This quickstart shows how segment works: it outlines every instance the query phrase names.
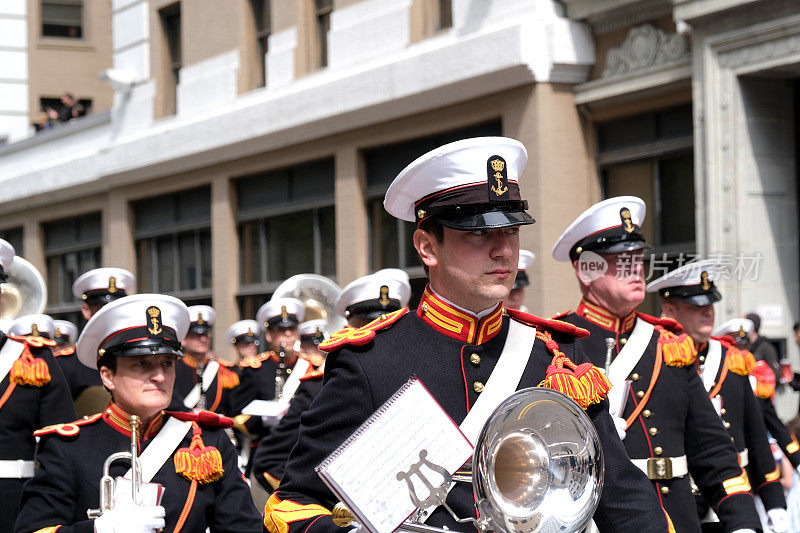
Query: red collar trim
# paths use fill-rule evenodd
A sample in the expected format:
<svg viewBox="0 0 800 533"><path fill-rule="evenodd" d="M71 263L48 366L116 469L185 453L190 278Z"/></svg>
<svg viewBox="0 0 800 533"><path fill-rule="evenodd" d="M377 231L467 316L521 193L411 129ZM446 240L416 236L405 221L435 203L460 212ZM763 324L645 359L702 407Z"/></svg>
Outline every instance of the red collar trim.
<svg viewBox="0 0 800 533"><path fill-rule="evenodd" d="M127 437L131 437L131 428L129 421L130 415L125 412L116 404L112 402L106 409L103 414L103 420L107 423L114 429ZM145 441L151 438L162 428L164 421L164 411L160 411L153 419L145 430L143 437ZM140 438L142 438L140 430Z"/></svg>
<svg viewBox="0 0 800 533"><path fill-rule="evenodd" d="M495 310L481 319L462 311L447 303L431 291L427 285L417 310L418 316L435 330L449 337L466 343L479 345L489 341L500 331L502 325L503 309L502 304L498 304Z"/></svg>
<svg viewBox="0 0 800 533"><path fill-rule="evenodd" d="M636 317L636 312L634 311L627 316L621 319L602 307L593 304L584 299L582 299L580 304L577 309L576 313L590 322L612 332L625 333L631 330L634 325Z"/></svg>

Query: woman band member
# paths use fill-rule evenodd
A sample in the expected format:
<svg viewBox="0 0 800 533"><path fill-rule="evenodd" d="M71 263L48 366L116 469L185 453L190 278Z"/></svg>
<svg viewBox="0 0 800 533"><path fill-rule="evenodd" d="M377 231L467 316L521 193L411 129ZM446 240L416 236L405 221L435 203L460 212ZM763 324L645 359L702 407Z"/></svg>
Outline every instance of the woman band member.
<svg viewBox="0 0 800 533"><path fill-rule="evenodd" d="M175 379L175 362L189 325L189 311L179 299L163 295L143 294L123 298L108 304L90 319L78 341L77 352L81 363L98 368L104 385L112 395L112 401L104 412L71 423L47 427L35 433L40 437L35 475L24 489L21 510L16 526L17 533L44 532L150 533L162 528L166 531L260 532L262 528L259 514L238 468L235 450L223 429L232 425L231 420L206 411L192 413L167 411ZM115 506L94 520L87 518L87 510L98 508L100 482L106 458L113 453L131 450L132 414L140 418L137 443L142 475L138 502L131 497L130 483L118 477L129 478L130 461L122 459L111 463L109 474L117 480Z"/></svg>

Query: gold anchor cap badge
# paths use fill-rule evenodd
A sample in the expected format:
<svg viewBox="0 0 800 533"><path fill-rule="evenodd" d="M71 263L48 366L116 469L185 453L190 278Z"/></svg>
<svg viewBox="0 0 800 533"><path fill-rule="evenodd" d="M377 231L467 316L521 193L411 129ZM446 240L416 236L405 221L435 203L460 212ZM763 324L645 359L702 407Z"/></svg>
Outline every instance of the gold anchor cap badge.
<svg viewBox="0 0 800 533"><path fill-rule="evenodd" d="M148 322L152 324L152 326L148 327L148 332L154 335L161 334L163 330L161 326L161 320L160 318L161 312L159 308L154 306L152 306L147 309L147 314L149 317Z"/></svg>

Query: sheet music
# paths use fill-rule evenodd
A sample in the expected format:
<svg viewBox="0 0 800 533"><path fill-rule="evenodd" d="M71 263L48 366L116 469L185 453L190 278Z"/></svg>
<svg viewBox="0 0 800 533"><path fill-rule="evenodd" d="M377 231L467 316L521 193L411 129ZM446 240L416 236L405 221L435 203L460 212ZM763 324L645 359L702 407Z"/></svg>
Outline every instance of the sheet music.
<svg viewBox="0 0 800 533"><path fill-rule="evenodd" d="M344 443L317 467L317 472L325 482L348 506L364 527L374 533L389 533L395 530L416 508L411 498L407 482L396 475L400 472L409 472L413 464L420 462L420 451L427 451L426 460L445 469L450 475L460 468L472 455L472 445L419 379L412 379L397 392ZM424 499L430 495L420 476L412 473L407 477L412 481L418 498ZM423 465L419 470L434 487L442 484L444 480L441 474Z"/></svg>

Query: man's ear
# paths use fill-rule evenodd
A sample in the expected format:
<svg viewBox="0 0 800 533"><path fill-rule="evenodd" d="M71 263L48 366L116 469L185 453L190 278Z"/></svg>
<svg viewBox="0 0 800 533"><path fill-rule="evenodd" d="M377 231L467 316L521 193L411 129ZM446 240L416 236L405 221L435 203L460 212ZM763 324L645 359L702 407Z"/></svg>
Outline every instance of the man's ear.
<svg viewBox="0 0 800 533"><path fill-rule="evenodd" d="M422 229L416 229L413 235L413 244L423 264L430 269L438 265L438 258L439 244L435 236Z"/></svg>
<svg viewBox="0 0 800 533"><path fill-rule="evenodd" d="M583 292L591 285L591 281L583 278L580 274L578 264L578 260L573 260L572 265L576 274L576 277Z"/></svg>
<svg viewBox="0 0 800 533"><path fill-rule="evenodd" d="M102 381L105 388L113 392L115 388L112 378L114 374L111 369L105 366L101 366L99 370L100 376Z"/></svg>

